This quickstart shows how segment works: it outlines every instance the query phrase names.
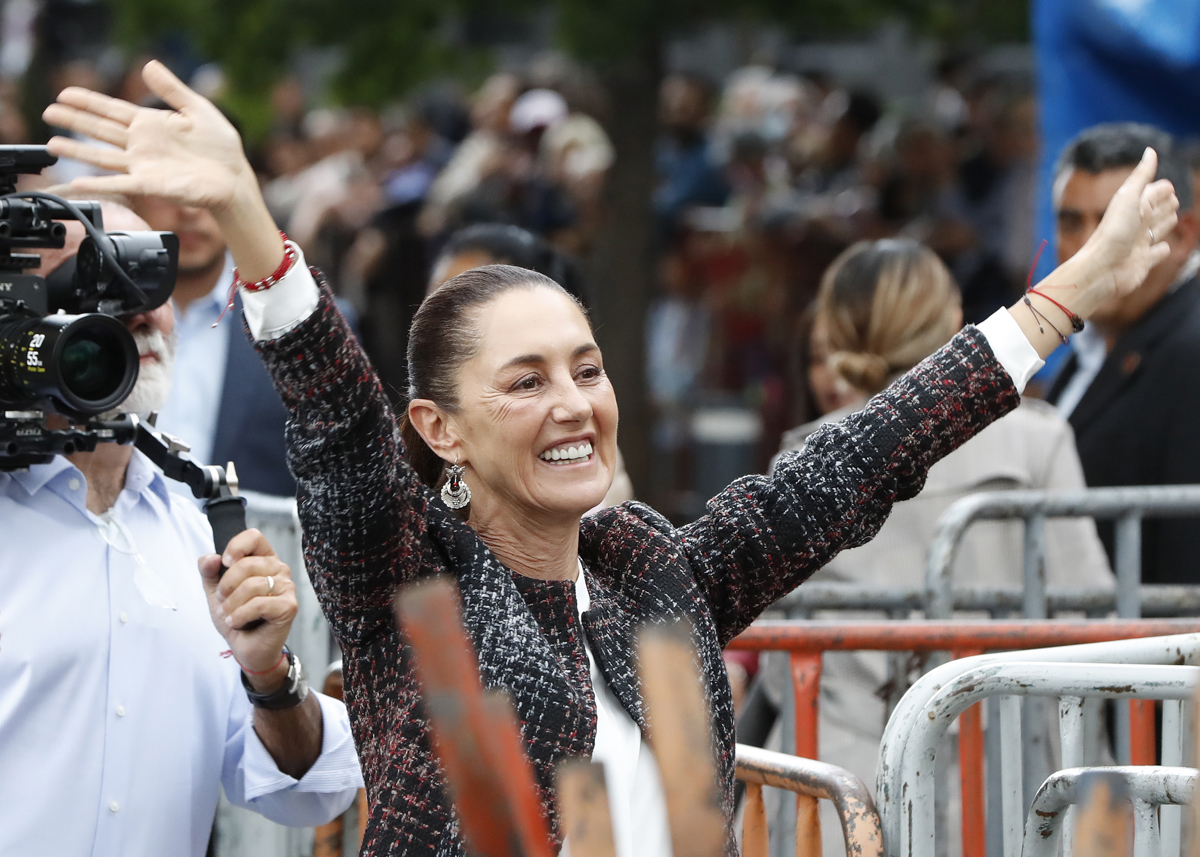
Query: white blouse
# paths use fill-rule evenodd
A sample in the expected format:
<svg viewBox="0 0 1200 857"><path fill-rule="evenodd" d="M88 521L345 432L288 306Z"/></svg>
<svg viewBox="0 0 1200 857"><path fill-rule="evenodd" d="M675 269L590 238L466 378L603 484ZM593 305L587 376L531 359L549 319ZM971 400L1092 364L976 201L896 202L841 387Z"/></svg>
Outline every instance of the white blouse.
<svg viewBox="0 0 1200 857"><path fill-rule="evenodd" d="M668 857L672 854L665 802L656 761L638 726L609 688L598 667L585 632L584 638L597 710L597 728L592 760L604 764L617 857ZM574 587L581 617L590 607L590 598L581 562ZM562 854L569 855L566 842Z"/></svg>

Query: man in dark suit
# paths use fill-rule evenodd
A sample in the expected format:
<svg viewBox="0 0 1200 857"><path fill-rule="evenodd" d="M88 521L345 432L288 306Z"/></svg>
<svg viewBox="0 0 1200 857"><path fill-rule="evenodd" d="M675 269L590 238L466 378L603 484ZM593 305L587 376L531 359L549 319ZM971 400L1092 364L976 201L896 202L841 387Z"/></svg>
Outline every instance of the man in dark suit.
<svg viewBox="0 0 1200 857"><path fill-rule="evenodd" d="M149 198L135 200L135 211L155 229L175 232L180 238L179 271L173 297L176 309L178 344L175 361L175 380L168 403L160 415L157 426L189 443L196 458L206 463L235 462L242 488L278 496L294 496L295 483L286 465L284 435L286 412L262 363L242 329L240 300L226 313L233 267L215 219L204 209L182 207Z"/></svg>
<svg viewBox="0 0 1200 857"><path fill-rule="evenodd" d="M1124 123L1096 126L1080 134L1065 149L1057 164L1054 191L1059 263L1074 255L1096 228L1113 195L1150 145L1159 153L1159 177L1172 180L1180 203L1178 225L1166 239L1172 248L1169 257L1149 272L1143 287L1095 312L1086 331L1076 336L1074 352L1051 387L1049 397L1072 424L1085 476L1090 487L1200 483L1200 284L1198 280L1200 222L1193 208L1193 191L1187 164L1168 134L1148 126ZM1153 519L1144 523L1142 580L1149 583L1200 583L1200 523L1193 519ZM1100 525L1101 535L1112 556L1112 525Z"/></svg>

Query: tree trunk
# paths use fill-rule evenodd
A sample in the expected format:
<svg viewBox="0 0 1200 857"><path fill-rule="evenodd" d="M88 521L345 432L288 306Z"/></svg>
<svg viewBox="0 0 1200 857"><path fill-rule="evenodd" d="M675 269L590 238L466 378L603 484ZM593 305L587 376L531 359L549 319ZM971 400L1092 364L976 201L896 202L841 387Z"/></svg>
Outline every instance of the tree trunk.
<svg viewBox="0 0 1200 857"><path fill-rule="evenodd" d="M656 181L653 154L657 125L657 99L661 74L659 42L651 41L644 50L611 69L603 76L613 104L607 128L616 151L616 159L608 178L604 221L591 260L597 342L603 350L606 369L615 387L620 408L620 446L636 491L644 498L649 488L651 421L647 398L645 367L645 323L654 281L655 225L650 202Z"/></svg>

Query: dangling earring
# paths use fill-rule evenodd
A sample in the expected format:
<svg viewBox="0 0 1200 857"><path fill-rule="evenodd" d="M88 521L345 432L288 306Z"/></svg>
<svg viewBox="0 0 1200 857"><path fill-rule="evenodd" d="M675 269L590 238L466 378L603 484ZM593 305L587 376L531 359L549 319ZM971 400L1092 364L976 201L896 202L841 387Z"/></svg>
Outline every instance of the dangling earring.
<svg viewBox="0 0 1200 857"><path fill-rule="evenodd" d="M465 468L457 464L458 459L456 457L456 463L447 467L446 479L439 493L443 501L450 509L457 510L464 508L471 502L471 492L469 487L462 478Z"/></svg>

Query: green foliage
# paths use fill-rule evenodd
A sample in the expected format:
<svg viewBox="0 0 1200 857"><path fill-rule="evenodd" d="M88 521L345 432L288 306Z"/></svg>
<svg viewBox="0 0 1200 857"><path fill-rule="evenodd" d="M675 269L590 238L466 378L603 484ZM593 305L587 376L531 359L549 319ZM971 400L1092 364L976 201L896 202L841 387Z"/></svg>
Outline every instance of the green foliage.
<svg viewBox="0 0 1200 857"><path fill-rule="evenodd" d="M450 21L483 9L493 15L524 15L549 6L554 11L562 47L582 61L606 63L628 59L653 62L669 33L712 21L779 24L801 39L842 37L871 28L888 19L904 18L916 31L954 41L1020 40L1028 37L1029 0L688 0L476 0L132 0L109 0L116 13L118 37L133 52L166 33L187 33L202 53L222 63L233 85L232 99L251 112L263 108L269 84L285 69L295 47L339 46L346 58L329 94L339 101L376 106L397 99L423 80L438 74L479 73L486 59L480 50L454 43Z"/></svg>

